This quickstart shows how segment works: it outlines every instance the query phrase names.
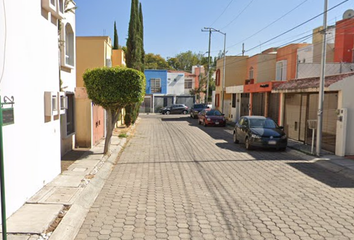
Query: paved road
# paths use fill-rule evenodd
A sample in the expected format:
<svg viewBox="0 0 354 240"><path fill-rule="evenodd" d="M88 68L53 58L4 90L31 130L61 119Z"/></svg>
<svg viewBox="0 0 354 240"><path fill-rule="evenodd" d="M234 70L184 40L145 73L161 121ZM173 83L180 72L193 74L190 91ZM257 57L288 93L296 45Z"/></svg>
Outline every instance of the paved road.
<svg viewBox="0 0 354 240"><path fill-rule="evenodd" d="M184 116L173 115L167 116L142 116L135 135L128 144L119 161L91 209L76 239L231 239L303 239L354 239L354 182L321 168L289 150L284 152L258 150L247 152L244 147L233 143L231 132L225 128L203 127L197 125L197 121Z"/></svg>

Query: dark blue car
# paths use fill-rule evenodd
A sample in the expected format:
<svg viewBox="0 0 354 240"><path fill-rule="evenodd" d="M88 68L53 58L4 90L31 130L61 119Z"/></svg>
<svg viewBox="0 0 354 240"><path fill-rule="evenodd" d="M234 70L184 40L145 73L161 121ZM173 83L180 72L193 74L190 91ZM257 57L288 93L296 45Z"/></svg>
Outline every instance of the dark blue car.
<svg viewBox="0 0 354 240"><path fill-rule="evenodd" d="M278 126L276 122L270 118L268 118L261 116L242 116L236 124L233 133L233 141L236 143L242 142L245 143L246 149L249 150L253 148L253 147L272 148L284 151L287 146L287 136L284 132L282 127Z"/></svg>
<svg viewBox="0 0 354 240"><path fill-rule="evenodd" d="M206 104L194 104L190 111L190 117L193 118L198 118L198 117L199 111L200 113L203 109L208 108L208 105Z"/></svg>

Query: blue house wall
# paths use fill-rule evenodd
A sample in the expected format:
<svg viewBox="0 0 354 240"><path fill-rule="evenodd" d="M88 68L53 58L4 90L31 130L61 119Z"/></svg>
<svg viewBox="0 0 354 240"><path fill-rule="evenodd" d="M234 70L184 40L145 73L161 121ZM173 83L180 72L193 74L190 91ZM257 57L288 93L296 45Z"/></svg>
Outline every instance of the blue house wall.
<svg viewBox="0 0 354 240"><path fill-rule="evenodd" d="M167 94L167 70L145 70L144 72L146 79L146 94L152 94L151 91L151 87L150 85L151 81L149 81L153 78L160 78L161 80L161 94Z"/></svg>

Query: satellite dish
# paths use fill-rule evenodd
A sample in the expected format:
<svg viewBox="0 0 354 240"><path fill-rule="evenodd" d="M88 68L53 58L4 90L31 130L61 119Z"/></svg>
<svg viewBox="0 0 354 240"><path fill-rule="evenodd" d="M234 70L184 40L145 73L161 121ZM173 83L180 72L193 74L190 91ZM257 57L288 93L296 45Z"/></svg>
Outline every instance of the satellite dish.
<svg viewBox="0 0 354 240"><path fill-rule="evenodd" d="M350 9L349 9L345 11L343 15L343 19L347 19L352 18L354 17L354 10Z"/></svg>

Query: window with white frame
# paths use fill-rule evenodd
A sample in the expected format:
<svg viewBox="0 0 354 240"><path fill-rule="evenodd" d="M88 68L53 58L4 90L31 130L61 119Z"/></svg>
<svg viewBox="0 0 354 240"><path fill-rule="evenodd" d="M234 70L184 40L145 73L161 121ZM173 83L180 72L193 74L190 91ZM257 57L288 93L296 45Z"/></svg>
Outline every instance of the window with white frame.
<svg viewBox="0 0 354 240"><path fill-rule="evenodd" d="M253 67L250 67L249 72L249 79L253 79L254 77L254 71Z"/></svg>
<svg viewBox="0 0 354 240"><path fill-rule="evenodd" d="M161 93L161 79L159 78L151 78L150 81L151 93Z"/></svg>
<svg viewBox="0 0 354 240"><path fill-rule="evenodd" d="M74 66L74 33L72 28L70 24L68 22L65 26L65 62L67 65Z"/></svg>
<svg viewBox="0 0 354 240"><path fill-rule="evenodd" d="M276 80L278 81L282 81L286 80L287 76L287 60L281 60L276 63Z"/></svg>
<svg viewBox="0 0 354 240"><path fill-rule="evenodd" d="M184 88L187 89L192 89L193 87L193 79L185 79L185 81Z"/></svg>

